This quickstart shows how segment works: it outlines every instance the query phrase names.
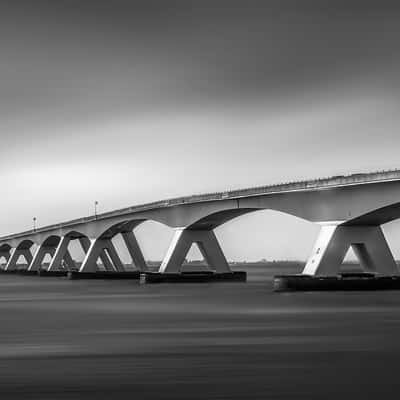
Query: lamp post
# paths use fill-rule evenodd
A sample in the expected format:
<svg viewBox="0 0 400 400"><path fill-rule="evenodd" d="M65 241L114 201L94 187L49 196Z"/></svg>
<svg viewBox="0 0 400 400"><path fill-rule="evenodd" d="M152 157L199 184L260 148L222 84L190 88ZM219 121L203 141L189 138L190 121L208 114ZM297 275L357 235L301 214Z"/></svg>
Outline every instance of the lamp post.
<svg viewBox="0 0 400 400"><path fill-rule="evenodd" d="M97 215L98 217L97 210L99 202L97 201L95 201L94 206L95 218L97 221Z"/></svg>
<svg viewBox="0 0 400 400"><path fill-rule="evenodd" d="M37 218L35 217L33 217L33 230L35 233L36 229L36 224Z"/></svg>

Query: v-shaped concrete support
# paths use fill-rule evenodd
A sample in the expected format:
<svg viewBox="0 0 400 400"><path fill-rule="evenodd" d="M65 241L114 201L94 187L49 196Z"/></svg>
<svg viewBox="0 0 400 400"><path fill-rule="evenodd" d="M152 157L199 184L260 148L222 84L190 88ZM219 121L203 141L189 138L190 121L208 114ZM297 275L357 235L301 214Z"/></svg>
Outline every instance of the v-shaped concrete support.
<svg viewBox="0 0 400 400"><path fill-rule="evenodd" d="M97 262L99 256L107 270L118 271L123 272L125 269L122 262L118 255L116 250L111 240L112 239L92 239L89 246L79 272L96 272L98 267ZM108 261L105 260L109 257ZM86 241L85 248L87 244ZM110 259L112 262L111 264Z"/></svg>
<svg viewBox="0 0 400 400"><path fill-rule="evenodd" d="M5 270L15 270L17 267L17 262L22 255L24 257L26 261L28 266L32 263L32 258L33 260L32 254L29 248L20 248L22 249L15 248L12 252L10 257L6 265Z"/></svg>
<svg viewBox="0 0 400 400"><path fill-rule="evenodd" d="M133 232L129 231L131 232L124 232L122 233L122 237L126 245L130 255L133 263L136 268L143 272L148 270L143 254L137 241L136 237Z"/></svg>
<svg viewBox="0 0 400 400"><path fill-rule="evenodd" d="M63 261L64 261L68 269L73 270L71 269L76 269L75 263L68 249L68 246L72 238L65 236L61 238L59 243L55 251L55 253L51 261L49 266L48 271L61 270L63 267Z"/></svg>
<svg viewBox="0 0 400 400"><path fill-rule="evenodd" d="M0 253L0 259L4 257L6 262L4 263L6 264L2 264L1 267L2 269L6 269L4 268L6 267L11 256L10 251L3 251L1 252Z"/></svg>
<svg viewBox="0 0 400 400"><path fill-rule="evenodd" d="M352 247L362 266L365 271L378 273L384 275L396 275L400 273L380 226L333 226L323 226L321 230L311 255L303 271L303 274L312 275L335 275L339 273L340 267L349 248Z"/></svg>
<svg viewBox="0 0 400 400"><path fill-rule="evenodd" d="M159 272L164 273L179 273L186 256L189 251L192 244L196 243L209 267L217 272L222 273L231 272L230 268L213 230L199 230L177 229L171 243L166 255L160 267Z"/></svg>
<svg viewBox="0 0 400 400"><path fill-rule="evenodd" d="M38 271L41 267L44 259L47 254L48 254L52 257L53 257L56 250L56 248L54 247L39 245L28 268L28 271Z"/></svg>
<svg viewBox="0 0 400 400"><path fill-rule="evenodd" d="M105 249L102 249L99 256L102 263L104 267L107 271L114 271L114 268L109 257L104 250ZM91 246L91 241L88 237L83 237L79 239L81 246L86 256L84 257L86 258L87 255ZM97 258L96 260L96 271L97 269ZM85 262L85 259L84 260L81 267L82 267L84 262Z"/></svg>

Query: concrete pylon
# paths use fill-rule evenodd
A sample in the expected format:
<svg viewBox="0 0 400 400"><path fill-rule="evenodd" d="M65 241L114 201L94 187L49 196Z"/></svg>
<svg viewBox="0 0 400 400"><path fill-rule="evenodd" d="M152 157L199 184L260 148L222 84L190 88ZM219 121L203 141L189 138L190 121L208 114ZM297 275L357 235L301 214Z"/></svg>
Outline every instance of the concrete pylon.
<svg viewBox="0 0 400 400"><path fill-rule="evenodd" d="M62 236L56 249L49 266L47 271L53 271L62 269L62 261L64 260L67 267L71 270L76 268L75 263L68 249L68 246L71 240L71 238L67 236Z"/></svg>
<svg viewBox="0 0 400 400"><path fill-rule="evenodd" d="M125 269L121 260L111 240L112 239L92 239L89 246L79 272L96 272L98 267L97 266L97 261L100 256L101 261L102 259L103 264L107 270L123 272ZM87 249L87 241L83 244ZM112 264L110 261L111 258Z"/></svg>
<svg viewBox="0 0 400 400"><path fill-rule="evenodd" d="M131 257L132 261L136 268L143 272L148 270L147 265L142 252L138 243L136 237L133 232L124 232L121 234L124 241Z"/></svg>
<svg viewBox="0 0 400 400"><path fill-rule="evenodd" d="M104 250L105 249L102 249L99 257L104 267L107 271L114 271L114 268L111 262L109 257ZM86 256L88 253L91 245L91 241L89 238L85 237L80 237L79 240L82 248ZM97 264L97 260L96 258L96 262Z"/></svg>
<svg viewBox="0 0 400 400"><path fill-rule="evenodd" d="M69 251L70 250L67 250L64 256L64 261L66 266L69 270L73 270L77 269L76 264Z"/></svg>
<svg viewBox="0 0 400 400"><path fill-rule="evenodd" d="M43 261L46 255L48 254L53 258L56 248L52 246L51 247L49 246L39 245L28 268L28 271L37 271L41 268L42 264Z"/></svg>
<svg viewBox="0 0 400 400"><path fill-rule="evenodd" d="M5 270L5 266L6 267L11 256L10 251L4 251L0 252L0 259L4 257L6 262L5 263L4 268Z"/></svg>
<svg viewBox="0 0 400 400"><path fill-rule="evenodd" d="M18 249L20 248L14 248L8 261L5 267L5 270L15 270L17 267L17 262L21 256L25 258L26 261L28 266L32 263L32 258L33 260L32 254L29 248L24 248Z"/></svg>
<svg viewBox="0 0 400 400"><path fill-rule="evenodd" d="M335 275L339 273L340 267L349 248L352 247L363 269L368 272L375 272L384 275L398 275L399 271L382 230L380 226L356 226L328 225L322 227L311 256L308 261L303 271L303 274L312 275Z"/></svg>
<svg viewBox="0 0 400 400"><path fill-rule="evenodd" d="M230 268L213 230L196 230L184 229L178 228L175 233L166 255L160 267L159 272L164 273L179 273L186 256L190 249L193 243L197 244L202 254L210 269L212 269L219 273L224 273L231 272Z"/></svg>
<svg viewBox="0 0 400 400"><path fill-rule="evenodd" d="M124 265L123 264L115 248L115 247L111 241L111 239L105 241L106 243L104 248L104 252L109 256L113 264L116 271L121 272L125 271Z"/></svg>

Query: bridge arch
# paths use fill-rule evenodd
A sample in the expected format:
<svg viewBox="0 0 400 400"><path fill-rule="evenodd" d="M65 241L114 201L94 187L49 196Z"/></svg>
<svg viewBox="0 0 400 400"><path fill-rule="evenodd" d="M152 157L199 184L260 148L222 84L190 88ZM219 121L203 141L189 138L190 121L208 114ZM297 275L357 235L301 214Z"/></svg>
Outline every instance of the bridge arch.
<svg viewBox="0 0 400 400"><path fill-rule="evenodd" d="M70 238L68 239L74 240L82 238L88 238L88 236L82 232L80 231L74 230L70 230L72 231L67 231L64 235L64 236Z"/></svg>
<svg viewBox="0 0 400 400"><path fill-rule="evenodd" d="M99 235L99 239L111 239L115 236L121 233L131 232L138 226L142 223L148 220L146 219L127 219L127 220L120 222L117 223L109 227L103 232Z"/></svg>
<svg viewBox="0 0 400 400"><path fill-rule="evenodd" d="M398 246L400 235L399 229L400 225L400 202L395 202L393 203L376 209L345 222L343 226L351 228L360 228L377 227L381 226L382 235L387 243L395 261L400 256Z"/></svg>
<svg viewBox="0 0 400 400"><path fill-rule="evenodd" d="M16 247L17 250L25 250L30 249L36 244L33 240L27 239L25 239L21 241Z"/></svg>
<svg viewBox="0 0 400 400"><path fill-rule="evenodd" d="M274 222L279 220L279 218L284 218L286 225L290 224L292 219L294 224L298 223L312 227L312 230L306 230L307 234L310 233L310 242L309 251L311 251L312 245L312 237L317 235L318 228L310 221L293 214L270 207L258 207L236 208L231 207L226 209L208 213L184 228L176 229L174 238L163 262L161 266L161 271L175 273L179 271L184 265L185 260L192 251L192 255L193 243L197 245L199 251L196 251L196 256L202 255L205 261L211 269L215 269L218 272L228 272L229 268L227 260L224 254L229 246L232 253L233 247L225 244L221 240L225 235L225 240L229 237L218 229L226 229L222 226L230 222L234 224L224 232L230 232L231 238L227 240L232 240L232 235L236 236L236 232L242 228L232 227L236 224L235 220L239 220L246 215L255 214L264 214L260 221L258 216L254 219L247 219L252 225L261 222L265 227L265 223L271 216ZM238 240L239 248L248 240L248 236L253 228L249 224L245 230L247 236L243 238L243 233L239 233L243 241ZM268 232L262 238L268 243ZM260 255L258 260L265 258L265 255ZM289 231L285 230L286 234L281 237L287 236ZM234 252L236 257L241 256ZM308 252L303 256L308 257ZM222 247L219 243L223 243Z"/></svg>
<svg viewBox="0 0 400 400"><path fill-rule="evenodd" d="M71 255L73 255L75 260L81 261L84 257L90 246L90 238L84 233L80 231L76 230L71 230L64 234L63 240L66 241L66 246L65 251L71 251Z"/></svg>
<svg viewBox="0 0 400 400"><path fill-rule="evenodd" d="M28 267L32 260L32 253L31 249L37 244L33 240L27 239L22 239L15 247L8 244L4 244L0 247L5 248L9 247L9 257L7 262L6 269L9 270L18 269L19 260L24 259ZM15 248L13 252L10 252L11 248Z"/></svg>
<svg viewBox="0 0 400 400"><path fill-rule="evenodd" d="M254 213L261 211L270 211L290 216L294 218L300 219L304 221L311 222L306 219L290 213L285 211L282 211L278 209L266 207L255 207L253 208L232 208L213 212L205 216L190 224L186 229L195 230L211 230L216 228L228 222L247 214Z"/></svg>
<svg viewBox="0 0 400 400"><path fill-rule="evenodd" d="M0 245L0 253L7 252L9 252L10 251L12 247L7 243Z"/></svg>
<svg viewBox="0 0 400 400"><path fill-rule="evenodd" d="M336 243L340 243L346 246L345 242L350 241L350 246L355 252L358 260L362 265L365 270L371 269L368 265L372 263L367 260L372 255L367 255L371 252L375 254L379 253L373 246L377 246L379 241L380 259L374 260L374 265L379 263L387 265L386 270L375 267L377 270L386 272L390 271L395 272L394 261L386 242L381 226L400 219L400 202L394 202L394 203L370 210L363 214L344 222L338 221L327 222L326 224L329 225L352 229L351 231L347 229L348 233L344 233L343 229L337 231L337 235L332 238L332 246ZM228 222L246 214L253 213L259 210L270 210L275 211L307 221L308 220L284 211L273 208L249 208L245 209L230 209L217 211L197 220L186 228L190 230L212 230L221 226ZM312 251L305 271L317 270L310 267L311 263L316 263L320 249L328 246L328 242L322 246L319 240ZM333 266L323 267L319 267L325 274L338 269L346 253L345 248L336 262L330 262ZM324 237L323 233L331 228L325 228L323 224L320 237ZM322 260L321 265L330 264ZM356 228L365 230L355 231ZM367 252L366 245L369 249Z"/></svg>
<svg viewBox="0 0 400 400"><path fill-rule="evenodd" d="M104 229L95 240L97 244L93 249L94 254L99 252L99 248L103 248L115 270L124 270L127 266L122 260L121 252L130 258L133 265L140 270L143 271L147 270L147 265L140 247L137 241L136 236L133 232L135 228L152 219L142 218L133 218L120 221L109 226ZM83 268L93 269L93 260L91 261L92 267L84 265Z"/></svg>
<svg viewBox="0 0 400 400"><path fill-rule="evenodd" d="M400 218L400 201L371 211L355 218L349 220L344 223L345 226L377 226L385 224L393 221Z"/></svg>
<svg viewBox="0 0 400 400"><path fill-rule="evenodd" d="M45 238L44 238L40 244L45 247L56 247L59 243L61 239L61 236L52 234L53 235L48 236Z"/></svg>

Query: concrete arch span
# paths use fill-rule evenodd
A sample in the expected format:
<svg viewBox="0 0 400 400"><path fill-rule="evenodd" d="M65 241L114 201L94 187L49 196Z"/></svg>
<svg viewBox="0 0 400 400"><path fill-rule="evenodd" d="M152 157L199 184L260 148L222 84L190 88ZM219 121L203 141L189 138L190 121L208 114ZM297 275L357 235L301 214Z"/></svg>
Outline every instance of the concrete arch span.
<svg viewBox="0 0 400 400"><path fill-rule="evenodd" d="M49 247L56 247L59 243L61 239L61 236L55 235L51 235L47 237L43 239L44 240L40 243L39 244L40 246Z"/></svg>
<svg viewBox="0 0 400 400"><path fill-rule="evenodd" d="M36 271L42 269L44 260L46 256L50 255L50 262L47 270L50 271L58 270L67 268L68 269L73 270L77 268L68 248L69 245L72 240L79 240L84 251L90 246L90 239L82 233L75 230L72 230L63 234L64 235L52 233L46 236L41 233L41 240L38 245L36 251L28 268L29 271Z"/></svg>
<svg viewBox="0 0 400 400"><path fill-rule="evenodd" d="M17 269L19 260L22 258L24 259L28 266L28 268L31 263L33 258L32 253L32 247L37 244L29 239L24 239L14 248L12 252L10 252L10 256L7 261L5 268L5 270L13 270ZM10 246L12 245L7 245Z"/></svg>
<svg viewBox="0 0 400 400"><path fill-rule="evenodd" d="M69 269L78 269L75 262L70 255L68 247L71 241L78 239L85 255L79 271L84 272L94 272L101 267L108 271L124 271L124 266L111 240L116 235L121 233L127 245L129 251L135 264L141 269L147 268L139 247L132 231L136 226L145 221L145 219L125 219L115 222L114 220L106 221L101 221L95 228L92 226L86 226L81 229L62 230L59 235L51 234L44 238L29 268L31 270L36 270L40 268L45 255L49 254L53 257L47 271L53 271L61 269L65 266Z"/></svg>
<svg viewBox="0 0 400 400"><path fill-rule="evenodd" d="M309 220L291 213L273 208L266 207L264 208L260 208L233 208L215 212L211 214L205 216L189 225L186 229L197 230L209 230L217 228L224 224L242 216L247 214L254 213L262 211L269 211L274 212L278 214L282 214L305 221L311 223Z"/></svg>
<svg viewBox="0 0 400 400"><path fill-rule="evenodd" d="M35 242L29 239L24 239L26 240L22 240L16 247L16 249L29 249L36 244Z"/></svg>
<svg viewBox="0 0 400 400"><path fill-rule="evenodd" d="M95 255L87 259L82 266L81 272L94 270L94 259L101 247L108 243L116 235L121 234L133 262L141 271L147 271L147 266L133 230L141 224L147 221L152 221L175 229L175 233L161 267L161 272L174 273L179 271L192 244L196 243L208 264L224 272L229 272L230 270L227 262L213 230L222 224L245 214L263 210L259 208L237 208L237 202L230 202L231 207L227 208L227 204L217 203L207 204L199 208L190 205L189 213L191 224L187 226L180 226L176 223L180 218L181 208L168 210L171 220L156 218L152 215L145 219L127 219L111 225L95 239L92 240L94 246L91 250ZM173 213L174 223L171 223Z"/></svg>
<svg viewBox="0 0 400 400"><path fill-rule="evenodd" d="M312 275L337 275L348 249L352 247L362 266L365 271L378 273L384 275L398 275L399 271L380 225L400 217L400 203L396 203L373 210L349 221L325 221L321 226L321 230L311 255L302 273ZM199 219L183 229L177 229L168 253L161 266L161 272L179 272L182 263L192 243L197 243L206 260L213 265L218 265L219 272L229 272L229 266L214 234L213 230L227 222L246 214L262 210L271 210L294 216L294 214L277 207L244 208L240 207L213 212ZM296 216L307 221L309 219Z"/></svg>
<svg viewBox="0 0 400 400"><path fill-rule="evenodd" d="M240 207L240 202L236 202L230 206L232 207L216 210L209 209L211 212L194 221L188 226L175 229L175 234L164 260L161 265L160 271L166 273L178 273L181 268L187 254L193 243L197 245L205 260L212 270L223 273L227 273L231 271L223 251L215 234L214 230L226 223L239 218L245 215L265 211L270 211L274 213L288 215L294 219L300 219L307 222L309 221L297 215L272 207L267 206L263 207L259 206L255 207Z"/></svg>
<svg viewBox="0 0 400 400"><path fill-rule="evenodd" d="M7 244L2 244L0 247L0 253L7 252L9 252L11 249L12 248L11 245L10 245L6 243Z"/></svg>
<svg viewBox="0 0 400 400"><path fill-rule="evenodd" d="M121 234L124 243L130 255L133 264L139 271L147 271L147 265L133 230L141 224L147 221L146 219L138 219L134 218L121 221L110 226L96 238L91 239L91 243L79 272L92 272L96 270L96 261L103 251L110 260L112 268L116 271L124 271L125 267L112 241L113 238L119 234Z"/></svg>
<svg viewBox="0 0 400 400"><path fill-rule="evenodd" d="M44 261L45 257L49 255L52 261L55 252L57 247L61 241L61 236L52 234L46 236L42 235L41 240L38 245L32 260L28 268L28 271L37 271L42 269L42 265Z"/></svg>
<svg viewBox="0 0 400 400"><path fill-rule="evenodd" d="M302 214L300 210L276 206L268 202L260 203L256 201L247 206L243 206L243 200L225 200L223 201L212 201L201 203L180 204L176 206L136 213L131 215L121 216L96 222L92 221L91 224L97 224L96 229L83 229L80 231L89 237L111 237L126 230L131 230L145 221L153 221L172 228L190 227L196 228L202 225L204 229L214 228L232 219L248 213L263 210L270 210L280 212L310 221L313 221Z"/></svg>
<svg viewBox="0 0 400 400"><path fill-rule="evenodd" d="M124 221L119 222L113 225L108 228L102 233L99 235L99 239L110 239L119 234L122 234L132 232L136 227L145 222L149 220L145 219L139 219L133 218L135 219L128 219Z"/></svg>
<svg viewBox="0 0 400 400"><path fill-rule="evenodd" d="M265 209L259 208L235 208L233 209L228 209L220 211L215 212L204 217L193 223L187 227L187 229L194 230L211 230L217 228L225 223L237 218L246 214L264 210Z"/></svg>
<svg viewBox="0 0 400 400"><path fill-rule="evenodd" d="M69 231L65 232L64 236L70 238L72 240L78 240L82 238L88 238L85 234L79 231L73 230L71 231Z"/></svg>
<svg viewBox="0 0 400 400"><path fill-rule="evenodd" d="M211 267L219 271L227 272L231 271L214 232L215 228L246 214L269 210L278 213L289 214L284 212L268 208L237 208L237 202L231 202L231 207L226 208L226 204L215 204L202 208L201 212L195 212L200 218L193 221L193 214L191 224L187 226L175 227L175 233L161 267L161 272L170 272L174 273L179 272L187 253L193 243L197 244L204 258ZM141 224L147 221L151 221L159 223L165 226L170 225L161 222L157 219L133 219L119 222L110 226L95 239L97 243L105 242L120 234L124 240L133 261L135 265L143 266L142 270L147 270L142 252L137 242L135 235L132 231ZM94 267L90 267L88 261L82 271L88 270L93 271ZM299 217L288 214L296 218ZM93 266L93 259L91 263Z"/></svg>
<svg viewBox="0 0 400 400"><path fill-rule="evenodd" d="M85 259L91 254L92 244L95 242L100 242L99 238L90 238L84 233L76 230L72 230L65 233L58 242L52 241L51 246L54 252L48 271L54 271L66 268L70 270L77 270L78 267L75 261L72 257L69 250L69 246L71 242L76 240L78 241L85 255L82 265L85 263ZM102 267L106 270L112 271L116 269L113 263L113 259L108 252L109 251L114 257L114 254L111 241L107 240L107 246L103 246L99 251L95 260L95 269L99 268L98 261L100 260Z"/></svg>
<svg viewBox="0 0 400 400"><path fill-rule="evenodd" d="M355 218L346 221L343 225L348 226L377 226L385 224L391 222L400 218L400 202L388 205L384 207L378 208Z"/></svg>

